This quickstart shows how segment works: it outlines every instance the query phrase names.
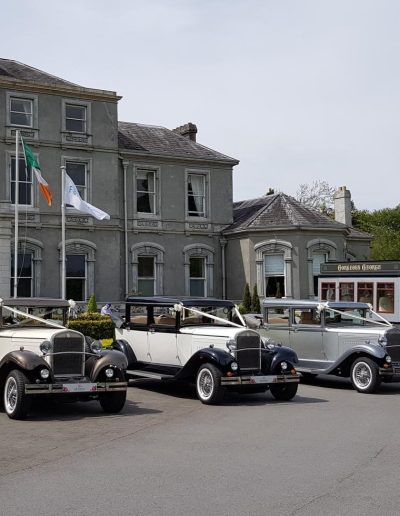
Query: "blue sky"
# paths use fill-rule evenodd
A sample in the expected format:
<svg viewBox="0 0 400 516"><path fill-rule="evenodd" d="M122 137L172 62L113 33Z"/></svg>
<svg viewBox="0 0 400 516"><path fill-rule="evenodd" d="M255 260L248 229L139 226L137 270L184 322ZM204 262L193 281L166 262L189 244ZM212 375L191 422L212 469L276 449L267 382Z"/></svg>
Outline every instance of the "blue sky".
<svg viewBox="0 0 400 516"><path fill-rule="evenodd" d="M119 106L119 120L159 125L172 128L190 121L198 125L198 142L241 160L234 172L234 200L240 200L262 195L271 187L295 196L299 184L323 180L336 187L347 185L357 208L370 210L397 206L400 202L400 30L400 2L396 0L123 0L71 0L64 2L45 0L14 0L1 7L3 23L0 57L17 60L84 86L112 90L123 96Z"/></svg>

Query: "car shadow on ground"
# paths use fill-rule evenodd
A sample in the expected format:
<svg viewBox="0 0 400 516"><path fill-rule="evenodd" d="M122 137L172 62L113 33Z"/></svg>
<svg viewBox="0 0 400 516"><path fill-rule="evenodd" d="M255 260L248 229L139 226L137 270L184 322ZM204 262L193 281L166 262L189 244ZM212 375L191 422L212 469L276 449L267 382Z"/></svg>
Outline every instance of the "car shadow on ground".
<svg viewBox="0 0 400 516"><path fill-rule="evenodd" d="M353 387L349 378L344 378L328 375L317 375L319 376L311 377L313 376L302 377L300 383L306 385L326 388L331 389L343 390L356 391ZM381 394L388 395L393 395L400 394L400 382L395 382L393 383L381 383L378 390L373 394L377 395Z"/></svg>
<svg viewBox="0 0 400 516"><path fill-rule="evenodd" d="M140 403L135 402L128 399L125 404L124 408L119 413L115 414L105 413L102 409L98 401L80 402L66 402L51 400L50 402L42 400L35 400L27 419L32 422L36 421L38 422L56 420L61 420L70 421L91 418L122 418L143 415L163 413L163 411L145 407Z"/></svg>
<svg viewBox="0 0 400 516"><path fill-rule="evenodd" d="M143 379L137 379L129 381L129 388L146 390L163 395L171 397L191 400L195 400L201 403L197 398L195 386L192 384L174 381L166 381ZM262 393L239 393L232 391L225 393L222 405L258 405L302 403L302 404L311 403L323 403L329 401L325 399L317 397L309 397L301 395L298 390L297 394L291 401L279 401L274 398L269 391Z"/></svg>

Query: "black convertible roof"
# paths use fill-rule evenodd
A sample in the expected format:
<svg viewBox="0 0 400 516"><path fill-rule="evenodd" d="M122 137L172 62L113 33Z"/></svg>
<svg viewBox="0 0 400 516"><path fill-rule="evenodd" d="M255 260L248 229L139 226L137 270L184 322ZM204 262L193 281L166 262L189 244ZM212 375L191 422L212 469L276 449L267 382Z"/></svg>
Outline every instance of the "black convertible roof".
<svg viewBox="0 0 400 516"><path fill-rule="evenodd" d="M223 307L234 307L235 305L232 301L213 298L178 297L160 296L144 297L146 296L128 296L125 301L131 304L151 306L182 304L184 306L189 306L206 307L210 306Z"/></svg>
<svg viewBox="0 0 400 516"><path fill-rule="evenodd" d="M70 306L68 301L56 298L2 298L0 301L0 306L7 305L5 306L22 307L47 307L62 308Z"/></svg>

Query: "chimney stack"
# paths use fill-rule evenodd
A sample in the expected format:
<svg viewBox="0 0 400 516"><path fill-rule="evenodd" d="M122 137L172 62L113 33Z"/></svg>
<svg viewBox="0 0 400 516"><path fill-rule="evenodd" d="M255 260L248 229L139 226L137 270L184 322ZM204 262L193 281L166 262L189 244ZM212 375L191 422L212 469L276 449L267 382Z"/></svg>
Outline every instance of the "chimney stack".
<svg viewBox="0 0 400 516"><path fill-rule="evenodd" d="M346 189L346 186L342 186L335 192L334 196L334 200L335 220L348 226L352 226L351 203L351 195L350 191Z"/></svg>
<svg viewBox="0 0 400 516"><path fill-rule="evenodd" d="M190 140L196 142L197 126L190 122L186 124L176 128L172 130L173 132L182 136L189 139Z"/></svg>

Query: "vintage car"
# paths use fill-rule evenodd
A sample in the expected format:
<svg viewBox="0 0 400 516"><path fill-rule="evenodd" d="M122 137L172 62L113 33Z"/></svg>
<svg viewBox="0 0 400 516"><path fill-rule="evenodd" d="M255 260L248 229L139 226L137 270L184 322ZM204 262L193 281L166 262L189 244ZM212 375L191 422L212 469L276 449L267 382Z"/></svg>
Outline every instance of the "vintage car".
<svg viewBox="0 0 400 516"><path fill-rule="evenodd" d="M129 296L126 300L125 321L117 326L114 348L124 352L129 362L127 373L128 378L155 378L161 380L171 379L195 382L198 399L205 404L214 404L221 401L226 390L234 390L244 392L262 392L269 389L275 398L281 400L288 400L294 397L297 391L299 379L295 366L297 359L296 355L292 350L261 338L257 331L247 328L245 322L234 304L229 301L210 298L150 297Z"/></svg>
<svg viewBox="0 0 400 516"><path fill-rule="evenodd" d="M314 376L320 374L329 374L350 378L353 385L359 392L368 393L376 391L381 381L385 382L400 381L400 329L394 326L372 310L370 304L358 302L322 302L310 300L278 299L264 299L263 304L263 325L260 331L261 335L270 337L289 346L295 350L299 358L298 370L305 376Z"/></svg>
<svg viewBox="0 0 400 516"><path fill-rule="evenodd" d="M69 302L57 299L18 298L0 301L0 390L3 394L4 410L11 419L22 419L27 416L34 398L60 398L68 401L97 399L105 412L116 413L122 409L125 403L127 388L125 376L127 361L124 354L115 350L104 350L100 343L66 327L67 315L70 306Z"/></svg>

